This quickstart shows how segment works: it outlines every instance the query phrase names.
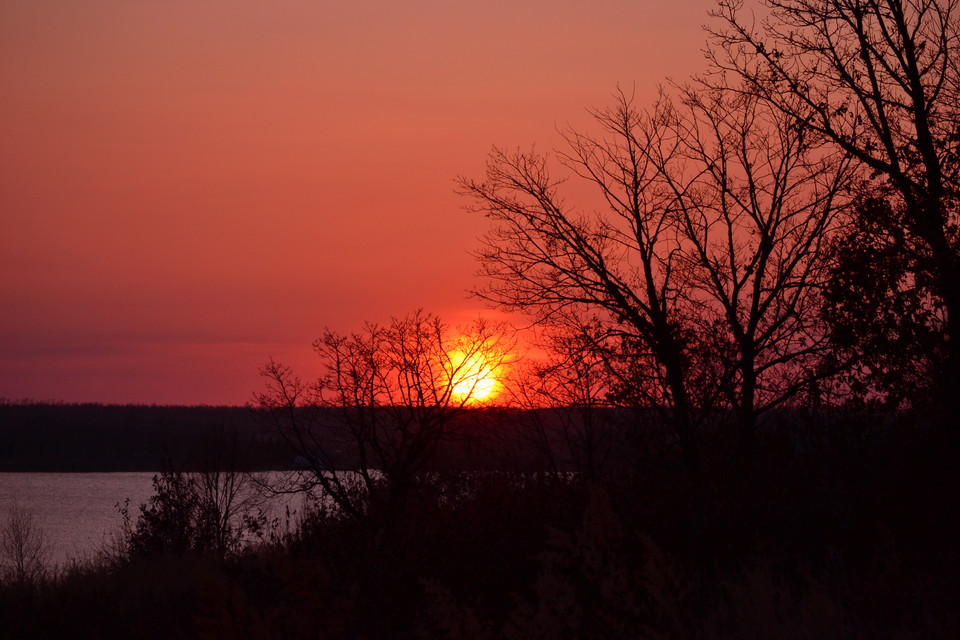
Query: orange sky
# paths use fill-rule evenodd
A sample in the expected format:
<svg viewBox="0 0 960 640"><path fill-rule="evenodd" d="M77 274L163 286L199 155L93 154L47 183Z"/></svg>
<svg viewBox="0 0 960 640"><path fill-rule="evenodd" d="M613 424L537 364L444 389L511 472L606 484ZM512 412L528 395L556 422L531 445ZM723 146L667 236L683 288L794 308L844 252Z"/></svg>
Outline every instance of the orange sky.
<svg viewBox="0 0 960 640"><path fill-rule="evenodd" d="M660 2L596 0L476 1L253 1L4 0L0 7L0 396L9 399L192 404L244 404L261 385L256 370L271 356L310 372L311 343L325 325L344 331L422 307L455 324L476 317L483 306L465 296L477 267L469 254L486 222L463 211L452 186L456 175L481 176L490 146L551 148L558 144L557 126L587 126L587 107L606 106L617 84L635 87L643 105L666 75L681 79L702 69L703 25L712 0Z"/></svg>

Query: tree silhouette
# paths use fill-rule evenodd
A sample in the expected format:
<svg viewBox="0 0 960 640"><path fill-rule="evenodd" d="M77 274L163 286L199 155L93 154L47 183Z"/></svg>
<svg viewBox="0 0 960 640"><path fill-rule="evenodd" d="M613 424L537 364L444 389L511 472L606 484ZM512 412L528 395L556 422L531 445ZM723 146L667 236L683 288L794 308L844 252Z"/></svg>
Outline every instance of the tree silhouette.
<svg viewBox="0 0 960 640"><path fill-rule="evenodd" d="M664 185L677 195L672 206L682 249L678 262L686 281L684 291L701 337L700 345L717 360L711 369L725 383L721 391L738 418L742 453L749 455L757 416L768 409L783 404L819 378L833 374L837 368L824 362L830 336L820 326L821 289L826 281L829 240L850 197L846 191L850 175L847 155L815 153L805 132L753 93L692 85L681 88L680 102L662 122L663 138L675 152L659 161Z"/></svg>
<svg viewBox="0 0 960 640"><path fill-rule="evenodd" d="M960 174L957 146L960 141L960 13L956 0L765 0L765 17L759 24L739 0L721 0L715 13L721 24L713 32L710 56L716 72L711 81L726 86L731 75L822 145L841 150L860 162L864 193L885 189L896 202L897 216L873 220L891 225L881 230L898 251L908 251L911 243L921 244L929 255L931 293L941 299L946 315L945 363L939 391L946 404L955 406L960 386L960 265L957 198ZM875 209L863 206L862 215L874 213Z"/></svg>
<svg viewBox="0 0 960 640"><path fill-rule="evenodd" d="M455 419L471 406L486 374L503 367L511 355L512 343L505 325L478 320L454 335L438 317L420 311L402 318L394 318L388 326L366 325L362 331L344 335L327 329L314 345L324 371L316 382L304 382L290 368L272 361L260 371L267 381L267 390L256 395L257 404L265 411L275 432L292 448L302 469L294 479L293 490L317 487L347 516L363 520L369 517L388 521L402 511L417 476L430 464L441 442L452 435ZM479 361L486 371L477 371Z"/></svg>
<svg viewBox="0 0 960 640"><path fill-rule="evenodd" d="M678 100L664 95L648 112L640 112L622 91L611 109L593 113L605 136L598 137L566 131L567 149L558 155L562 167L600 189L607 207L586 215L562 199L559 180L549 177L546 156L493 151L484 183L461 179L461 190L475 201L473 207L495 220L479 256L488 284L476 291L481 296L507 308L524 310L541 322L575 326L577 314L593 313L620 348L619 355L607 348L607 359L617 379L610 397L635 404L667 407L687 463L696 468L697 448L694 430L720 408L735 410L743 452L749 455L757 413L787 401L828 370L821 366L828 335L816 326L826 262L826 248L849 176L846 154L815 154L802 130L753 94L705 86L679 88Z"/></svg>
<svg viewBox="0 0 960 640"><path fill-rule="evenodd" d="M525 411L516 415L515 427L521 439L531 441L541 456L543 466L553 472L576 471L586 478L594 478L606 469L616 444L617 414L611 411L613 395L618 379L610 361L620 352L604 324L596 320L587 319L584 323L559 327L555 325L544 327L536 336L536 344L547 354L544 358L528 360L513 385L512 396L516 404Z"/></svg>
<svg viewBox="0 0 960 640"><path fill-rule="evenodd" d="M48 568L50 548L46 533L31 511L19 505L13 505L7 509L5 524L0 532L0 577L7 579L20 586L35 582L44 576Z"/></svg>
<svg viewBox="0 0 960 640"><path fill-rule="evenodd" d="M566 150L556 155L563 169L598 188L607 208L590 216L564 200L559 190L563 180L551 177L548 155L535 153L509 153L495 148L488 159L485 181L460 178L460 192L471 200L470 209L488 216L495 225L484 237L478 256L486 284L474 290L479 296L508 309L524 311L541 323L573 322L585 312L600 315L611 331L634 346L632 358L643 361L648 383L633 390L648 404L665 409L676 433L686 463L693 469L699 464L695 433L699 420L696 401L689 396L685 338L679 306L681 284L676 273L677 237L671 231L670 193L657 189L658 170L644 149L655 146L658 129L645 126L643 115L622 92L611 109L593 113L602 133L597 137L573 131L565 132Z"/></svg>
<svg viewBox="0 0 960 640"><path fill-rule="evenodd" d="M944 312L941 299L932 292L936 289L928 251L907 239L900 212L886 199L868 199L858 205L860 210L851 227L834 239L833 262L825 290L824 320L830 331L830 341L839 361L849 361L852 365L840 379L847 399L863 406L895 410L928 406L934 399L931 394L942 373L944 349Z"/></svg>

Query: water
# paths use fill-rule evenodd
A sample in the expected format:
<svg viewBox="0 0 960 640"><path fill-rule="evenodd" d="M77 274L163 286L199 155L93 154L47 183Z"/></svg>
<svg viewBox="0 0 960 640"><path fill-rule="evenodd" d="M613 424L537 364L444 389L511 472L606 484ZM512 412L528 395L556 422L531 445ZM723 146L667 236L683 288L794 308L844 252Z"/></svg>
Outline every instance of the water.
<svg viewBox="0 0 960 640"><path fill-rule="evenodd" d="M91 559L119 528L122 520L116 506L129 498L131 518L135 521L140 503L146 503L153 492L152 480L154 472L125 472L121 473L0 473L0 527L6 527L9 508L16 505L28 511L42 529L49 546L49 560L57 565L74 560ZM293 509L301 503L287 498ZM274 510L278 507L278 499L274 499L271 504Z"/></svg>

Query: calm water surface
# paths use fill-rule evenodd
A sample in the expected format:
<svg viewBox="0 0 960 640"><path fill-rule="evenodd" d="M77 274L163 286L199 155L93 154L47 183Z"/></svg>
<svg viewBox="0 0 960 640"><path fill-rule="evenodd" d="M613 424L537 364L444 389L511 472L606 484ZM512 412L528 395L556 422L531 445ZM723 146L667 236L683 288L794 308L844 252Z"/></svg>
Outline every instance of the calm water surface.
<svg viewBox="0 0 960 640"><path fill-rule="evenodd" d="M122 520L116 506L129 498L131 516L135 521L140 503L146 503L153 492L152 481L155 472L126 472L122 473L0 473L0 526L6 526L9 507L18 505L32 513L35 521L42 527L50 547L50 560L55 563L63 563L73 559L81 559L93 557L102 544L119 528Z"/></svg>

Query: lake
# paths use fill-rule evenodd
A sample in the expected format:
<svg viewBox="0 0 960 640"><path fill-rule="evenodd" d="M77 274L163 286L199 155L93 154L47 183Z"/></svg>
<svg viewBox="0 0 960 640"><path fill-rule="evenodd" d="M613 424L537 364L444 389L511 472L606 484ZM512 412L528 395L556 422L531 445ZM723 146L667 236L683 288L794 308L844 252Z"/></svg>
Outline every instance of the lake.
<svg viewBox="0 0 960 640"><path fill-rule="evenodd" d="M92 558L106 539L121 526L122 519L116 506L130 498L130 515L135 522L139 505L148 501L153 492L152 482L155 472L121 472L117 473L0 473L0 527L6 526L10 506L18 505L31 513L35 522L42 527L50 548L50 562L61 564L73 559ZM289 504L293 510L303 503L301 498L271 498L270 506L275 510ZM276 476L277 472L270 472L267 477Z"/></svg>

